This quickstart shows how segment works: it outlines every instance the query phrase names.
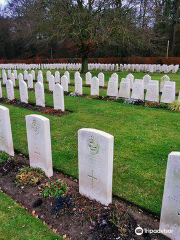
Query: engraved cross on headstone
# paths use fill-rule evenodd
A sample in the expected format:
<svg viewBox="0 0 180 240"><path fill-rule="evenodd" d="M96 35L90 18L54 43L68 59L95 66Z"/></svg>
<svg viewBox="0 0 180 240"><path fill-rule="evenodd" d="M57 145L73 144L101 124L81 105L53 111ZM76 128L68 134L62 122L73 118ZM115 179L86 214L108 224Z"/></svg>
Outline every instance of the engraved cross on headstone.
<svg viewBox="0 0 180 240"><path fill-rule="evenodd" d="M88 175L88 177L92 178L92 189L94 185L94 180L97 180L97 178L95 178L93 174L93 169L92 171L92 175Z"/></svg>
<svg viewBox="0 0 180 240"><path fill-rule="evenodd" d="M33 152L36 154L37 160L38 162L38 158L40 155L41 154L37 152Z"/></svg>

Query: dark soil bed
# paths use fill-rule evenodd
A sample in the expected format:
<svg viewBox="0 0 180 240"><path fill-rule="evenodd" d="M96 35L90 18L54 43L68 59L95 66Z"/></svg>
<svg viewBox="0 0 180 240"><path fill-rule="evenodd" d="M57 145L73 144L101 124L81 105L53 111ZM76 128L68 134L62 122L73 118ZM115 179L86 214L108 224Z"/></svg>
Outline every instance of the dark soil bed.
<svg viewBox="0 0 180 240"><path fill-rule="evenodd" d="M166 237L156 234L136 236L134 232L136 227L140 225L143 228L145 228L157 230L159 226L159 222L158 218L150 214L145 213L137 207L115 198L113 200L113 204L106 207L95 201L89 199L80 195L78 191L78 180L54 171L54 176L50 179L46 179L37 186L35 187L17 187L15 184L15 177L20 168L28 165L28 159L21 154L16 154L14 158L0 164L0 187L2 191L9 195L35 217L40 219L51 228L65 238L70 239L93 239L97 240L104 239L110 240L111 239L121 240L146 239L167 239ZM57 202L50 198L40 198L38 194L38 188L40 188L43 183L52 181L59 179L68 185L68 192L66 197L70 200L71 204L67 205L65 208L58 211Z"/></svg>
<svg viewBox="0 0 180 240"><path fill-rule="evenodd" d="M3 103L8 105L12 105L16 107L25 108L30 110L39 112L41 113L50 115L60 117L66 115L70 113L72 113L72 112L67 110L63 112L60 110L56 110L50 107L46 107L36 106L37 105L30 103L32 104L28 103L28 104L21 102L16 99L15 99L11 101L7 99L3 98L0 98L0 103Z"/></svg>

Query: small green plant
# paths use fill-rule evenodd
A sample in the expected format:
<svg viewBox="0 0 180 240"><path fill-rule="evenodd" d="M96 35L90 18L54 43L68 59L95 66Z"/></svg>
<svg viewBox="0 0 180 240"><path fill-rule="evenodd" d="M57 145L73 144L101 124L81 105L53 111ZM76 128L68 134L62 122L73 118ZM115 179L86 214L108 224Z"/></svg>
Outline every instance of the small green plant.
<svg viewBox="0 0 180 240"><path fill-rule="evenodd" d="M45 178L45 176L44 172L40 169L36 168L24 167L22 168L21 168L16 176L16 180L15 182L17 186L35 186L39 183Z"/></svg>
<svg viewBox="0 0 180 240"><path fill-rule="evenodd" d="M110 222L117 228L120 235L124 237L126 237L126 239L130 239L129 237L131 236L132 232L134 232L135 227L134 222L132 217L127 211L123 211L119 212L119 210L116 205L115 208L115 209L110 212L110 217L109 222Z"/></svg>
<svg viewBox="0 0 180 240"><path fill-rule="evenodd" d="M175 101L169 104L168 105L168 109L172 111L180 112L180 102L179 101Z"/></svg>
<svg viewBox="0 0 180 240"><path fill-rule="evenodd" d="M53 181L49 183L47 183L43 186L40 189L40 191L39 196L48 197L61 197L65 196L65 195L67 192L67 184L64 183L59 180L58 180L54 182Z"/></svg>

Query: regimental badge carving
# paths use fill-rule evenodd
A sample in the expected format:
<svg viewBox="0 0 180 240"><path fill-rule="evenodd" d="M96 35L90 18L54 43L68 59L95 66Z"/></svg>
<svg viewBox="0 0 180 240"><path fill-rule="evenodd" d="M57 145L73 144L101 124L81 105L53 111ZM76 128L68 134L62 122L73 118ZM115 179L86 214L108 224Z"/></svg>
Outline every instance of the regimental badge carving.
<svg viewBox="0 0 180 240"><path fill-rule="evenodd" d="M94 155L98 154L99 150L99 146L100 147L97 141L95 141L93 134L88 141L88 145L90 149L92 155Z"/></svg>
<svg viewBox="0 0 180 240"><path fill-rule="evenodd" d="M37 121L34 119L31 124L31 128L32 130L35 134L36 136L39 132L39 127Z"/></svg>

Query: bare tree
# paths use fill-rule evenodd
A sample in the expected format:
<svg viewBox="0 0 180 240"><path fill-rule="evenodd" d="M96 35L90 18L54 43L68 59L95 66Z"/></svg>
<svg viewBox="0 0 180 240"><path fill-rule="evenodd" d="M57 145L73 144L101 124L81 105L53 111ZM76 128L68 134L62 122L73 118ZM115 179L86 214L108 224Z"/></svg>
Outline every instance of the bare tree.
<svg viewBox="0 0 180 240"><path fill-rule="evenodd" d="M91 52L95 49L100 48L104 44L109 44L113 45L121 44L129 42L129 26L133 24L128 16L127 10L122 9L122 3L117 1L113 1L105 0L101 1L93 0L86 1L82 0L58 0L49 1L45 0L40 2L40 7L42 10L42 18L39 22L39 28L43 35L48 37L50 32L50 38L56 37L61 43L70 39L71 45L82 59L82 72L87 72L88 68L88 57Z"/></svg>

